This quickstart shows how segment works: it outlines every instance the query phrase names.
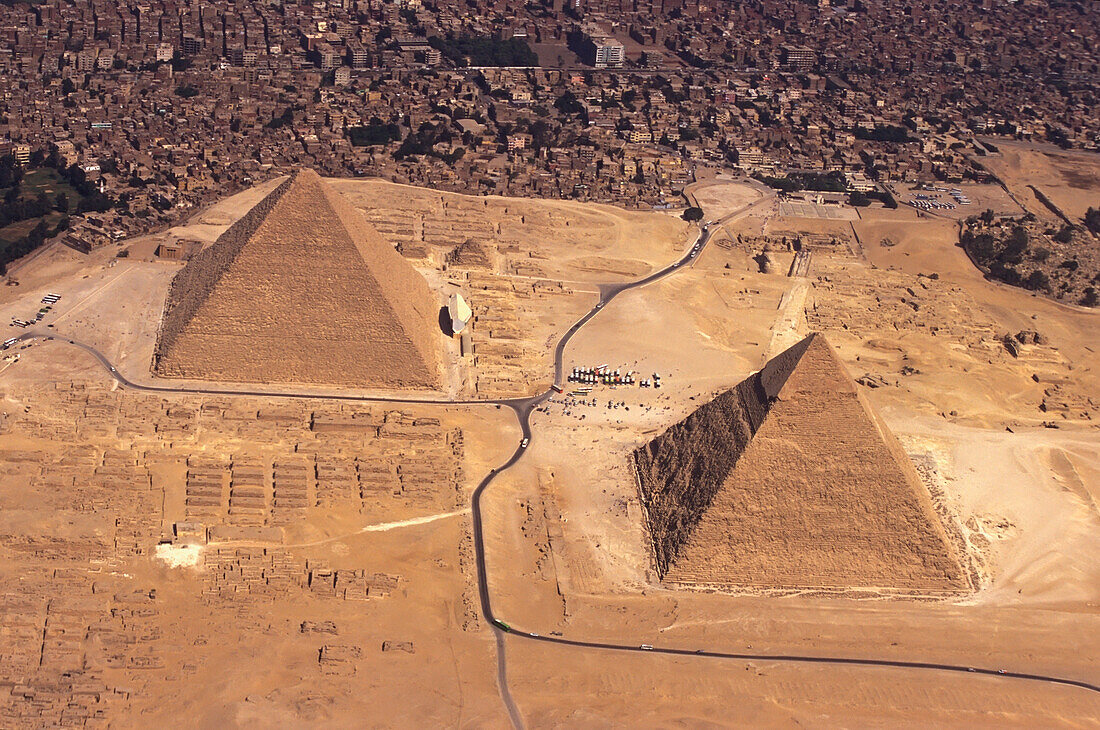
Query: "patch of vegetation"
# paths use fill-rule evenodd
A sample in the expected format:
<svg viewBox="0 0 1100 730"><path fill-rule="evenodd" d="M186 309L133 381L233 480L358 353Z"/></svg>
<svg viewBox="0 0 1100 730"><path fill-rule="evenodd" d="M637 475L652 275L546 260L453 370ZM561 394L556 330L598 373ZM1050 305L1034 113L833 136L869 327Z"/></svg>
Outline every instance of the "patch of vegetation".
<svg viewBox="0 0 1100 730"><path fill-rule="evenodd" d="M794 192L806 190L829 192L845 192L847 188L847 183L842 173L834 171L827 173L791 173L783 177L761 176L757 178L770 187L786 192Z"/></svg>
<svg viewBox="0 0 1100 730"><path fill-rule="evenodd" d="M1096 295L1089 293L1100 280L1100 249L1092 237L1077 226L1063 226L1058 229L1043 227L1032 217L996 220L990 211L965 220L959 241L972 260L989 278L1037 292L1059 300L1096 307Z"/></svg>
<svg viewBox="0 0 1100 730"><path fill-rule="evenodd" d="M1084 224L1093 234L1100 234L1100 209L1089 207L1084 218Z"/></svg>
<svg viewBox="0 0 1100 730"><path fill-rule="evenodd" d="M876 125L873 129L869 130L862 127L856 127L852 134L859 139L882 142L903 143L915 142L917 140L911 137L905 127L889 125Z"/></svg>
<svg viewBox="0 0 1100 730"><path fill-rule="evenodd" d="M292 107L287 107L281 115L275 116L264 126L270 129L279 129L292 123L294 118L294 113Z"/></svg>
<svg viewBox="0 0 1100 730"><path fill-rule="evenodd" d="M494 39L490 36L478 35L466 35L458 37L443 38L436 36L429 39L429 44L457 66L484 66L488 67L521 66L533 67L538 65L538 57L523 39L513 38L505 40Z"/></svg>
<svg viewBox="0 0 1100 730"><path fill-rule="evenodd" d="M393 154L394 159L400 161L410 156L431 154L444 160L445 153L435 153L434 146L441 143L448 143L453 139L453 134L449 127L443 123L436 125L429 122L423 122L415 132L411 132Z"/></svg>
<svg viewBox="0 0 1100 730"><path fill-rule="evenodd" d="M352 145L358 147L384 145L392 141L397 141L401 139L400 129L396 123L385 123L377 117L372 117L366 126L350 127L348 132Z"/></svg>
<svg viewBox="0 0 1100 730"><path fill-rule="evenodd" d="M86 179L83 170L78 166L56 169L48 165L61 165L60 160L55 156L43 159L44 155L36 155L34 162L43 166L26 170L20 168L10 154L0 158L0 182L8 183L0 189L0 270L5 270L7 264L31 252L46 240L69 228L69 212L105 211L113 205L113 201L98 191L97 187Z"/></svg>
<svg viewBox="0 0 1100 730"><path fill-rule="evenodd" d="M848 204L854 207L866 207L870 205L872 201L865 193L858 191L854 191L849 194L848 200Z"/></svg>
<svg viewBox="0 0 1100 730"><path fill-rule="evenodd" d="M898 208L898 203L891 193L887 191L870 191L865 194L870 199L878 200L883 203L884 207L888 209L894 209Z"/></svg>
<svg viewBox="0 0 1100 730"><path fill-rule="evenodd" d="M6 273L7 265L36 249L44 243L46 239L58 234L69 227L69 217L58 213L39 218L20 222L0 228L0 275Z"/></svg>

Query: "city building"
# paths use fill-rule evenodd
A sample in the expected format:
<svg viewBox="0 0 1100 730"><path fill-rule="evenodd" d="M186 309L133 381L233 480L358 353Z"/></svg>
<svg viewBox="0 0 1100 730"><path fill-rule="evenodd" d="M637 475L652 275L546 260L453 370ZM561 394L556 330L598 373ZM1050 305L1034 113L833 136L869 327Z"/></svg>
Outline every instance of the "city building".
<svg viewBox="0 0 1100 730"><path fill-rule="evenodd" d="M570 36L570 44L584 62L597 68L623 68L625 61L625 49L622 43L610 36L597 26L593 25L586 25Z"/></svg>

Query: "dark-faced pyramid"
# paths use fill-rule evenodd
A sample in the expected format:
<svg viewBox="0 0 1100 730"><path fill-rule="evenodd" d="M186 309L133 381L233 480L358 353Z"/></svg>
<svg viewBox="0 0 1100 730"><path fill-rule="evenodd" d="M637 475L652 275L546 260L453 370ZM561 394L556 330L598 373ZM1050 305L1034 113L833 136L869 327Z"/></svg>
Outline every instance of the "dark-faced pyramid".
<svg viewBox="0 0 1100 730"><path fill-rule="evenodd" d="M968 585L927 491L898 442L878 420L822 335L813 334L768 362L762 370L718 396L633 454L659 574L667 582L687 585L842 590L858 588L910 591L959 591Z"/></svg>
<svg viewBox="0 0 1100 730"><path fill-rule="evenodd" d="M371 228L358 211L312 170L302 170L286 180L218 238L216 242L196 256L173 278L155 353L154 369L162 376L246 382L329 384L354 387L429 388L439 386L440 368L435 337L439 306L423 277Z"/></svg>

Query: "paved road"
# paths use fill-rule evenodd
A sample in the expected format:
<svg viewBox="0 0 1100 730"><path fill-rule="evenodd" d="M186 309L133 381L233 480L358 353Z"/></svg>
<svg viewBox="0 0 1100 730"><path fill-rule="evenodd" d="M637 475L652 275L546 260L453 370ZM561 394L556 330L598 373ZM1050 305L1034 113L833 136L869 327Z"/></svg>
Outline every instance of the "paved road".
<svg viewBox="0 0 1100 730"><path fill-rule="evenodd" d="M145 392L259 396L434 405L483 405L507 407L515 412L521 428L522 441L507 461L491 471L476 487L470 499L480 607L494 634L497 651L499 689L514 727L523 728L522 717L509 691L506 672L505 636L526 640L580 648L705 658L930 670L1044 682L1100 692L1100 686L1085 681L1039 674L939 663L851 657L724 652L705 648L695 649L572 639L521 630L495 615L489 589L481 503L485 492L498 475L510 468L521 459L534 436L530 424L530 412L555 394L553 388L531 398L490 400L447 400L285 392L141 385L128 380L95 348L51 332L34 331L18 336L19 340L43 339L65 341L92 354L118 383L128 388ZM645 286L694 263L721 222L729 220L770 199L766 198L754 202L705 227L690 250L673 264L634 282L601 286L599 302L574 324L557 343L554 353L554 385L563 385L564 352L572 337L610 302L622 292Z"/></svg>
<svg viewBox="0 0 1100 730"><path fill-rule="evenodd" d="M921 669L1031 680L1064 685L1100 692L1100 686L1083 681L1037 674L939 663L863 658L723 652L701 648L695 649L569 639L519 629L494 614L488 584L480 503L483 493L498 475L512 466L522 457L525 447L519 447L509 460L489 473L477 487L471 500L480 598L482 613L498 634L498 658L503 663L504 647L499 638L501 634L546 643L582 648L710 658L893 668ZM706 228L688 253L671 265L637 281L625 284L602 286L600 301L573 325L558 342L555 349L555 385L562 385L564 351L572 337L620 293L647 285L694 263L719 225L720 221ZM523 439L533 439L529 421L531 410L554 394L550 391L514 405L521 427ZM505 677L502 671L499 675L502 691L516 727L523 727L513 712L514 704L506 690ZM726 217L723 221L740 215L770 198L751 203Z"/></svg>
<svg viewBox="0 0 1100 730"><path fill-rule="evenodd" d="M281 391L215 388L195 386L165 386L149 385L133 382L120 373L99 350L90 345L49 330L31 330L13 338L19 341L42 340L63 342L77 347L91 354L120 385L138 391L156 393L175 393L209 395L228 395L330 400L375 403L413 404L451 406L504 406L514 408L521 406L531 399L489 399L449 400L434 398L423 398L368 396L345 394L312 393L307 391Z"/></svg>

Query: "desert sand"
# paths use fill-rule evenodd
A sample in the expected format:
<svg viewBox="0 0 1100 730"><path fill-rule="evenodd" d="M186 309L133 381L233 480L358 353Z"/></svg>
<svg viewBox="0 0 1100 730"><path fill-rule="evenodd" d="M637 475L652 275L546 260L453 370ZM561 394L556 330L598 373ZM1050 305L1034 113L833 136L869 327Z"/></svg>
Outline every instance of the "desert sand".
<svg viewBox="0 0 1100 730"><path fill-rule="evenodd" d="M773 655L796 654L944 663L1096 681L1100 592L1100 454L1097 429L1096 314L985 281L953 243L951 222L862 213L856 222L780 217L774 206L731 221L690 267L612 301L571 341L562 364L661 373L662 388L569 385L532 415L533 438L518 464L493 481L482 500L488 580L495 614L519 630L584 640ZM0 430L0 603L3 613L1 718L6 726L187 724L200 727L509 726L505 689L528 727L839 725L1091 726L1100 714L1096 692L1039 682L910 668L868 668L634 653L551 645L506 635L501 656L479 606L469 503L473 489L518 448L521 436L511 412L493 405L393 404L327 400L323 395L393 395L394 391L312 384L291 398L277 382L247 386L272 395L145 393L118 386L99 362L64 339L90 343L133 382L239 388L241 383L155 378L149 368L171 280L185 264L101 251L85 257L59 249L18 273L19 285L0 288L0 322L35 312L47 290L64 296L37 328L58 335L0 352ZM838 567L827 586L780 579L798 562L799 540L761 550L757 564L768 581L701 590L661 579L632 463L634 453L813 331L824 333L858 400L896 438L897 462L911 464L924 495L912 533L866 536L864 549L910 540L906 548ZM665 213L629 213L608 207L453 195L372 181L330 181L437 292L460 291L472 303L471 354L443 337L444 398L484 399L546 390L556 338L597 301L599 283L624 281L673 261L695 240L692 227ZM212 243L280 182L273 180L204 212L169 235ZM953 555L968 585L908 581L916 555ZM772 514L801 519L807 536L827 533L838 517L802 504ZM1009 353L1001 337L1024 330L1042 331L1046 342ZM777 244L793 233L809 250L808 266L788 277L794 252ZM774 272L762 274L757 258L766 237L776 238ZM846 536L859 540L859 498L846 503ZM752 199L753 189L710 191L714 200ZM769 538L742 521L744 539ZM806 555L836 555L806 542Z"/></svg>

